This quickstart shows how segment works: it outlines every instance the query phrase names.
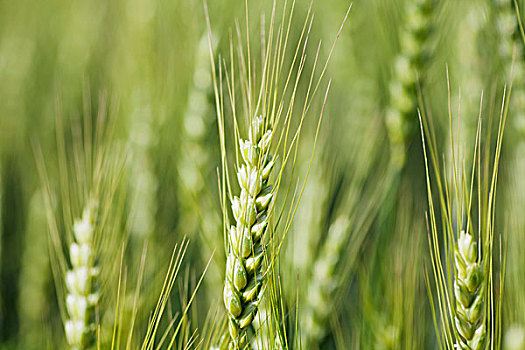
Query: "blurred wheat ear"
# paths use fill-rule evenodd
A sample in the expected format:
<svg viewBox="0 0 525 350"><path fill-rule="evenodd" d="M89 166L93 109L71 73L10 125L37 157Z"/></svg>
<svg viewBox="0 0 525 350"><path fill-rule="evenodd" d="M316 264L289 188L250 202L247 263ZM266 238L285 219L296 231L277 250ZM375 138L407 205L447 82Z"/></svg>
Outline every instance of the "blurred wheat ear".
<svg viewBox="0 0 525 350"><path fill-rule="evenodd" d="M429 278L427 270L426 282L440 348L447 349L451 348L470 349L500 348L501 340L503 283L505 267L502 259L503 253L495 250L497 242L501 242L501 237L495 234L495 211L498 170L507 115L508 98L504 91L495 145L494 158L490 163L491 145L490 134L483 139L486 143L482 145L482 132L481 117L479 117L471 171L467 170L453 128L452 115L449 114L450 142L452 170L442 168L432 125L425 118L420 118L422 139L425 161L429 209L428 214L428 229L430 253L433 281ZM451 172L452 181L448 180L447 171ZM431 181L435 181L436 185L431 187ZM457 130L457 136L462 134ZM427 157L427 143L429 152Z"/></svg>
<svg viewBox="0 0 525 350"><path fill-rule="evenodd" d="M407 147L411 137L416 134L413 125L415 125L417 105L417 87L423 83L422 79L425 75L427 67L434 50L432 36L436 14L436 2L432 0L410 0L406 2L405 17L399 34L400 50L394 60L392 76L389 86L389 104L386 109L386 124L391 147L391 163L395 170L399 171L405 166Z"/></svg>
<svg viewBox="0 0 525 350"><path fill-rule="evenodd" d="M105 96L100 96L98 113L93 117L88 95L85 99L85 111L80 121L62 117L59 102L57 105L56 130L58 169L52 169L52 174L58 174L58 182L48 176L49 169L46 169L46 160L49 155L44 155L37 144L35 150L38 168L45 191L44 201L49 229L49 240L50 257L61 316L64 326L66 342L71 349L87 349L96 343L100 346L100 320L104 314L108 293L114 286L112 277L117 270L115 257L119 255L118 251L123 239L122 230L124 204L120 181L126 161L126 156L122 147L118 146L113 138L114 118L114 110L109 109Z"/></svg>
<svg viewBox="0 0 525 350"><path fill-rule="evenodd" d="M181 142L182 153L178 168L179 175L180 211L179 227L181 232L186 232L193 237L198 247L201 258L206 259L213 253L214 261L204 283L208 304L213 306L219 299L216 290L222 286L224 270L224 262L225 258L222 248L223 244L221 214L216 197L217 180L216 167L219 157L219 150L216 146L216 140L217 130L214 112L212 80L210 69L208 34L204 32L198 43L195 54L195 65L186 109L183 120L183 136ZM218 39L216 35L212 35L214 39Z"/></svg>

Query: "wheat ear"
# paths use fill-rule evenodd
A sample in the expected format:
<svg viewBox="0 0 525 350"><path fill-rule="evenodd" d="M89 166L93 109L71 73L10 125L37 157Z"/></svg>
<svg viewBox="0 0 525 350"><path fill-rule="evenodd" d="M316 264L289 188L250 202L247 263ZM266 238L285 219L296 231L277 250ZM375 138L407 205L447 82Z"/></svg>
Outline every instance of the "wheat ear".
<svg viewBox="0 0 525 350"><path fill-rule="evenodd" d="M456 308L454 318L456 328L460 336L456 345L459 349L466 350L477 350L482 348L485 342L486 336L485 317L485 289L486 285L485 276L483 269L482 262L477 260L477 244L469 233L461 231L455 247L455 269L456 273L454 281L454 292Z"/></svg>
<svg viewBox="0 0 525 350"><path fill-rule="evenodd" d="M481 116L478 120L477 138L474 147L472 169L469 180L466 174L463 158L455 156L460 150L453 141L456 136L451 128L450 135L452 154L453 185L448 184L447 177L440 169L436 143L428 141L430 153L427 152L425 137L433 138L432 125L421 117L422 144L424 156L429 206L428 217L428 233L431 261L436 285L434 294L427 274L426 279L427 289L431 303L438 302L432 308L434 323L440 348L479 349L501 349L502 303L503 285L505 269L503 267L496 275L494 264L497 255L494 250L495 232L496 191L503 136L507 118L507 105L508 99L504 90L495 151L491 150L490 136L482 147ZM433 192L430 180L429 158L434 169L441 216L442 228L438 229L438 221L433 199ZM481 154L493 152L494 160L482 160ZM504 266L503 249L499 255L500 266ZM444 241L445 254L441 254L440 240ZM478 206L474 212L474 194L478 199ZM470 232L477 232L475 240ZM473 186L476 182L478 187L476 193ZM452 117L449 113L449 122L452 126ZM454 203L448 198L457 198Z"/></svg>
<svg viewBox="0 0 525 350"><path fill-rule="evenodd" d="M229 317L229 331L231 339L230 348L239 348L245 345L247 341L246 328L251 324L259 306L259 293L264 282L264 275L261 270L264 252L263 245L263 237L268 225L268 209L273 196L272 187L268 180L275 160L268 154L273 133L271 129L266 130L263 117L257 117L253 119L248 140L239 139L243 163L236 172L241 191L240 196L233 197L231 205L236 225L230 228L228 234L228 251L224 292L224 301Z"/></svg>
<svg viewBox="0 0 525 350"><path fill-rule="evenodd" d="M66 300L66 306L68 314L68 319L64 322L66 337L71 349L78 350L85 349L91 345L95 338L94 334L95 330L94 313L93 311L98 302L99 296L96 286L95 279L98 273L98 269L95 264L95 258L93 254L93 243L97 206L95 202L90 202L85 208L81 219L75 221L73 228L73 232L74 242L71 243L69 248L71 268L66 274L65 278L67 291Z"/></svg>
<svg viewBox="0 0 525 350"><path fill-rule="evenodd" d="M400 51L394 61L394 69L389 88L390 103L386 110L386 122L388 134L391 145L391 163L398 169L403 168L405 161L405 151L407 139L412 133L410 126L416 121L416 108L417 102L416 77L424 72L426 64L432 54L430 35L432 29L434 4L432 0L410 0L407 5L406 12L406 24L399 34L400 44Z"/></svg>

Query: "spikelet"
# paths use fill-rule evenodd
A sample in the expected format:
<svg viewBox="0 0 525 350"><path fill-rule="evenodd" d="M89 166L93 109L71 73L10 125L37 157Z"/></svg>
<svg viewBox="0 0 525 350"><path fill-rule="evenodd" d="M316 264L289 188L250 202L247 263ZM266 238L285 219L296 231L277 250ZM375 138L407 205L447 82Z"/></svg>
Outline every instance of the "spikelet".
<svg viewBox="0 0 525 350"><path fill-rule="evenodd" d="M389 87L389 104L386 110L386 124L391 146L391 162L396 169L401 169L405 162L405 150L408 140L416 129L417 123L417 116L416 112L417 100L416 77L422 75L432 54L430 35L432 30L434 4L432 0L409 0L407 4L405 26L401 30L399 35L400 43L400 50L393 64L393 73Z"/></svg>
<svg viewBox="0 0 525 350"><path fill-rule="evenodd" d="M454 318L456 329L460 336L457 347L463 350L477 350L482 349L485 343L486 336L485 313L485 296L486 282L482 262L477 260L477 245L472 236L464 231L461 231L457 241L454 255L455 269L456 273L454 281L454 292L456 309Z"/></svg>
<svg viewBox="0 0 525 350"><path fill-rule="evenodd" d="M74 242L70 243L69 254L71 267L67 272L65 277L67 293L66 298L66 306L68 317L64 323L65 332L67 341L71 349L76 350L86 349L93 344L95 337L94 311L99 299L99 295L96 285L96 277L98 273L98 269L95 264L95 258L93 254L93 248L94 232L96 223L97 207L96 202L91 202L85 208L81 219L75 221L73 228L73 232Z"/></svg>
<svg viewBox="0 0 525 350"><path fill-rule="evenodd" d="M265 121L263 117L255 117L252 121L248 140L239 139L240 148L243 161L236 173L240 188L240 194L232 199L231 206L236 224L230 227L228 234L228 251L225 282L223 296L228 315L228 326L231 339L230 348L236 349L244 347L247 343L246 329L252 322L257 312L260 300L259 294L264 284L264 275L262 271L264 250L263 245L263 240L268 224L268 208L273 198L273 191L268 179L274 163L273 157L268 153L273 134L271 129L265 130Z"/></svg>

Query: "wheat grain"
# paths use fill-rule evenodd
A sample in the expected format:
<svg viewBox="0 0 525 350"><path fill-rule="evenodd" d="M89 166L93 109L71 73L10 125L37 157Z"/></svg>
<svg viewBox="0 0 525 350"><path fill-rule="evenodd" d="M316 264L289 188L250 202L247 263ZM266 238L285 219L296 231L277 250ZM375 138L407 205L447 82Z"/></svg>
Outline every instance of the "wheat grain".
<svg viewBox="0 0 525 350"><path fill-rule="evenodd" d="M274 2L268 34L262 25L261 66L253 65L250 47L248 17L247 22L246 53L243 47L241 33L237 27L239 44L236 55L232 55L231 65L225 65L226 75L222 75L222 62L217 66L212 58L212 66L221 152L220 186L227 257L223 296L228 318L229 347L233 349L243 348L249 344L247 329L252 323L262 301L262 291L267 288L270 302L268 329L275 332L262 342L274 346L276 329L281 327L282 316L277 302L281 302L276 268L282 243L288 232L306 183L295 192L291 188L283 197L283 207L274 226L270 219L275 212L273 204L283 179L283 171L289 167L294 168L298 152L297 147L305 118L311 108L310 104L317 92L333 50L332 46L327 61L317 78L316 69L320 50L316 52L305 96L297 98L303 106L301 112L295 113L296 96L306 60L306 51L311 24L309 8L297 45L293 50L289 69L283 68L288 51L288 31L292 23L293 3L289 11L285 3L282 23L276 25ZM225 131L226 127L233 127L236 153L236 176L240 189L237 193L233 190L229 173ZM225 125L224 95L223 90L229 93L229 104L233 125ZM276 182L269 181L269 177L276 161L276 155L283 151ZM240 124L240 115L244 116L248 137L242 136L243 129ZM230 203L235 225L230 225L227 197ZM327 95L325 94L317 129L318 133ZM242 92L240 99L236 96L239 85ZM240 69L240 80L235 77L236 69ZM299 117L296 125L292 120L294 114ZM231 52L237 46L231 42ZM234 65L234 57L238 58L238 65ZM242 105L242 113L236 110ZM276 230L279 223L284 227ZM349 14L347 10L343 23ZM276 142L273 146L274 131ZM268 239L266 231L270 231Z"/></svg>

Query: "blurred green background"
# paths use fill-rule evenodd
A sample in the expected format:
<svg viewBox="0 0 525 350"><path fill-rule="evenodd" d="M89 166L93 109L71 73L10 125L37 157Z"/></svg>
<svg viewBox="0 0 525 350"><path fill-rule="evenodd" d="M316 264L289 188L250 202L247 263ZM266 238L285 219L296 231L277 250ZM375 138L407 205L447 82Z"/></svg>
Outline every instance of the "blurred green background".
<svg viewBox="0 0 525 350"><path fill-rule="evenodd" d="M513 49L517 48L513 92L501 168L498 230L508 232L510 247L520 247L525 238L523 213L525 179L522 175L523 127L522 45L512 1L470 0L355 0L326 74L332 83L308 183L280 262L288 322L293 325L295 297L298 289L300 327L314 334L317 321L326 328L310 348L417 349L437 347L423 275L429 259L425 225L426 189L417 107L433 121L441 150L448 153L448 92L455 118L461 105L461 144L468 146L464 156L468 161L473 144L482 90L484 95L482 116L486 126L498 118L504 84L509 83ZM55 116L59 114L75 120L86 114L95 115L105 95L117 119L116 139L128 146L132 155L126 180L129 188L129 262L134 266L146 238L150 242L144 296L157 295L157 266L166 267L174 244L186 236L191 239L185 263L199 274L215 249L215 253L194 309L195 325L202 325L208 311L219 301L224 263L217 172L220 160L204 6L200 1L166 0L46 0L0 1L0 349L53 349L63 346L64 339L48 254L47 226L42 195L42 183L37 172L34 147L42 148L54 185L57 153ZM313 57L319 41L324 42L320 54L325 58L351 1L332 0L313 2L314 18L307 55ZM244 25L245 7L241 0L208 1L215 53L229 56L229 35L235 35L235 20ZM525 265L519 248L509 249L510 301L504 316L506 326L515 325L523 333L525 308L521 283ZM309 283L315 283L315 265L326 249L337 255L330 302L308 297ZM296 169L298 177L306 175L317 120L307 120ZM268 25L272 2L247 1L251 24L257 34L263 14ZM349 228L339 245L325 245L333 223L341 216L349 218ZM296 1L292 38L299 34L309 1ZM323 317L316 308L330 313ZM447 71L451 88L447 92Z"/></svg>

